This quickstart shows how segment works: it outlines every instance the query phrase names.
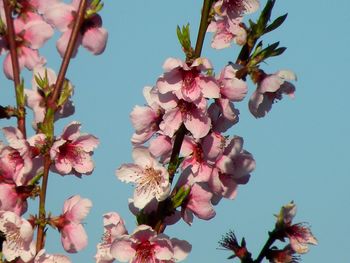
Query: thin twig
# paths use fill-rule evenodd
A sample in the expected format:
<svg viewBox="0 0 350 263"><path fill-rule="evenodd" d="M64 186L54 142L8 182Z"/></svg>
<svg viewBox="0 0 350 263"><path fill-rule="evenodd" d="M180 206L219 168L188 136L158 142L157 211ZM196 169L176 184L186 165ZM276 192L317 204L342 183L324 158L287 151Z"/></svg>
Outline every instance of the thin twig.
<svg viewBox="0 0 350 263"><path fill-rule="evenodd" d="M17 88L21 86L20 77L20 68L18 60L18 56L16 44L16 37L13 20L12 15L12 7L9 0L3 0L4 9L6 18L7 30L7 38L9 46L12 67L14 80L14 84L15 92L17 100L17 109L20 114L17 115L17 124L18 128L22 133L25 139L26 138L25 111L24 105L20 105L19 101L21 101L19 98L20 94Z"/></svg>

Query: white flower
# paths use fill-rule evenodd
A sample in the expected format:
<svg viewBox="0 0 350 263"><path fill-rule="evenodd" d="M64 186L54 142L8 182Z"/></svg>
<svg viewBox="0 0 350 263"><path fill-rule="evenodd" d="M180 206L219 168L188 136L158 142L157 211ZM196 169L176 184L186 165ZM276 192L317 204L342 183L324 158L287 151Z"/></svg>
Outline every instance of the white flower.
<svg viewBox="0 0 350 263"><path fill-rule="evenodd" d="M128 183L134 183L136 188L134 194L134 203L135 207L142 209L155 197L158 201L162 201L167 198L170 192L169 175L166 169L150 154L149 150L145 147L135 147L133 151L133 157L135 164L123 164L116 172L116 176L122 181Z"/></svg>

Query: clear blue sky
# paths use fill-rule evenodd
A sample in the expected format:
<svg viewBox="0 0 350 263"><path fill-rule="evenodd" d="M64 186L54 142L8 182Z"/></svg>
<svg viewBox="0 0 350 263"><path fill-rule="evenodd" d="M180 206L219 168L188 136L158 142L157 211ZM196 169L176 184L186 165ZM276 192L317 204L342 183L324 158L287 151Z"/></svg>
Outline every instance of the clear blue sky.
<svg viewBox="0 0 350 263"><path fill-rule="evenodd" d="M275 105L266 118L255 120L247 111L247 100L236 105L241 112L240 121L228 134L242 136L245 140L245 148L253 153L258 165L248 185L241 187L237 199L233 201L223 201L216 208L217 216L210 222L195 220L191 228L183 223L167 229L166 233L172 237L188 240L194 247L186 262L227 262L228 252L217 250L219 237L230 229L234 229L238 238L245 237L249 248L257 255L274 223L274 215L282 205L294 200L298 207L297 221L310 223L320 245L311 248L310 253L303 257L304 262L350 262L349 249L350 196L349 139L350 130L349 105L350 90L349 86L350 36L348 26L350 22L350 3L346 0L329 1L323 0L276 2L275 16L289 13L286 23L266 40L279 41L288 48L283 56L271 60L262 68L271 73L281 69L293 69L298 75L296 98L292 100L287 98ZM70 120L77 120L83 123L82 130L93 134L100 138L101 143L94 156L96 167L94 175L80 179L68 176L63 178L53 173L49 179L49 191L48 202L53 213L60 213L65 198L77 194L92 199L94 206L85 222L89 238L89 246L79 254L71 257L74 262L91 262L102 233L102 214L109 211L117 211L126 220L128 231L134 231L135 219L128 210L126 199L132 195L133 188L116 180L115 169L125 162L131 162L131 150L130 137L133 131L129 119L129 113L135 104L143 105L142 89L146 85L153 85L162 71L161 67L165 59L170 56L183 58L175 33L176 25L190 23L194 40L197 31L202 1L179 0L175 1L153 0L133 1L106 1L102 16L110 37L106 51L102 56L94 57L81 48L77 59L73 60L67 75L76 86L74 98L76 113L73 117L59 121L56 131L60 132ZM202 55L211 59L217 71L237 56L237 48L218 52L210 49L208 36ZM10 104L13 90L10 82L1 77L0 94L0 105ZM50 229L47 237L48 251L52 253L63 251L59 242L59 235ZM48 58L48 66L58 70L60 59L54 47L46 47L43 52ZM9 122L1 121L1 126L7 126ZM255 87L250 86L250 95Z"/></svg>

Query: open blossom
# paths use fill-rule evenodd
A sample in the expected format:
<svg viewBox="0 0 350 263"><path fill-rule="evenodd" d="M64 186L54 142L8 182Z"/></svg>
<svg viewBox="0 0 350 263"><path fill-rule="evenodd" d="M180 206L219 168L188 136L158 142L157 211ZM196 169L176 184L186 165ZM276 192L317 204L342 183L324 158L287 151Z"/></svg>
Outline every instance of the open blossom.
<svg viewBox="0 0 350 263"><path fill-rule="evenodd" d="M110 250L111 246L115 239L123 235L127 234L127 230L126 230L124 221L118 214L114 212L110 212L103 215L104 227L104 232L101 243L97 244L97 252L95 256L96 263L109 263L114 261L114 257L111 255Z"/></svg>
<svg viewBox="0 0 350 263"><path fill-rule="evenodd" d="M208 115L207 108L207 103L206 99L202 97L200 100L195 103L186 101L182 99L180 100L173 94L169 92L165 94L159 94L161 105L165 109L165 113L162 121L159 126L162 133L172 138L175 133L180 127L182 123L185 125L186 129L190 131L194 138L201 138L207 135L211 127L211 121Z"/></svg>
<svg viewBox="0 0 350 263"><path fill-rule="evenodd" d="M139 225L131 235L124 235L114 241L111 248L111 253L118 261L123 262L142 263L146 262L165 263L178 262L184 260L187 256L191 249L191 245L187 241L175 239L176 238L170 239L164 234L157 234L150 226L144 225Z"/></svg>
<svg viewBox="0 0 350 263"><path fill-rule="evenodd" d="M76 195L71 197L64 202L63 213L59 217L51 218L51 224L57 227L61 234L61 239L63 247L67 252L71 253L75 253L81 250L87 246L88 238L83 226L82 222L90 211L92 204L90 200L82 198L78 195Z"/></svg>
<svg viewBox="0 0 350 263"><path fill-rule="evenodd" d="M283 94L287 94L292 98L294 98L295 86L287 80L296 80L296 75L291 71L285 70L281 70L274 74L268 75L259 82L256 91L252 95L249 102L249 110L256 118L260 118L265 116L272 108L272 104L278 100L281 100Z"/></svg>
<svg viewBox="0 0 350 263"><path fill-rule="evenodd" d="M0 231L5 235L5 240L2 245L2 253L6 260L10 262L14 260L19 257L23 262L28 262L35 257L35 244L33 240L33 233L34 231L32 225L26 220L20 217L16 214L12 212L6 211L0 211Z"/></svg>
<svg viewBox="0 0 350 263"><path fill-rule="evenodd" d="M148 105L146 106L135 106L133 110L130 115L131 120L132 124L135 129L135 133L133 135L131 140L134 145L138 145L142 144L148 140L155 132L159 130L159 124L162 119L162 115L164 114L164 110L160 107L157 96L155 93L155 89L150 87L144 87L143 93Z"/></svg>
<svg viewBox="0 0 350 263"><path fill-rule="evenodd" d="M211 22L208 28L208 32L213 32L214 34L212 41L212 47L218 49L226 48L230 46L231 42L235 42L239 45L245 44L247 36L247 32L241 25L244 15L252 13L256 11L259 7L259 0L219 0L213 6L215 13L214 19Z"/></svg>
<svg viewBox="0 0 350 263"><path fill-rule="evenodd" d="M52 69L40 66L41 67L35 67L33 71L32 86L32 90L26 89L24 90L26 97L26 102L27 106L33 110L34 116L33 126L36 128L37 123L42 122L44 119L46 111L45 110L45 98L44 94L49 95L52 91L57 79L57 77L55 73ZM62 106L56 111L54 116L55 120L62 118L67 117L73 114L75 110L73 103L69 98L63 106ZM66 89L73 90L73 85L68 81L66 83L69 87ZM38 79L42 80L44 84L38 83Z"/></svg>
<svg viewBox="0 0 350 263"><path fill-rule="evenodd" d="M22 185L26 180L26 175L32 170L33 164L31 156L30 147L29 143L24 139L23 135L17 128L11 127L6 127L2 129L5 136L10 145L6 146L0 144L0 181L4 181L10 183L14 183L18 186Z"/></svg>
<svg viewBox="0 0 350 263"><path fill-rule="evenodd" d="M209 98L219 98L219 88L215 78L203 74L201 71L206 71L212 69L211 63L206 58L198 58L189 66L187 63L175 58L168 58L165 62L163 66L165 73L157 82L157 86L161 94L165 94L169 92L174 92L179 99L182 99L188 102L194 102L202 99L202 97Z"/></svg>
<svg viewBox="0 0 350 263"><path fill-rule="evenodd" d="M57 42L57 48L61 56L63 57L67 48L72 29L76 16L80 1L73 0L69 5L63 2L55 3L45 9L44 14L45 19L63 33ZM83 23L79 32L76 48L73 57L76 55L79 46L82 45L88 50L95 55L101 54L105 49L108 37L108 33L106 29L102 27L102 18L95 12L91 13L90 5L92 1L88 1L88 6Z"/></svg>
<svg viewBox="0 0 350 263"><path fill-rule="evenodd" d="M280 240L287 236L290 240L290 246L296 253L301 254L308 252L308 244L317 245L317 239L313 235L310 229L307 225L302 223L292 224L293 219L296 214L296 205L292 202L281 208L279 215L277 217L276 228L280 231L281 235Z"/></svg>
<svg viewBox="0 0 350 263"><path fill-rule="evenodd" d="M50 150L50 154L51 158L54 162L55 167L58 173L64 175L72 173L78 176L81 176L81 174L89 174L94 170L94 165L91 156L93 154L93 150L98 146L99 140L95 136L87 134L80 134L80 128L81 124L77 122L73 122L66 126L62 135L58 138L56 140Z"/></svg>
<svg viewBox="0 0 350 263"><path fill-rule="evenodd" d="M250 173L255 169L255 161L252 155L248 152L243 149L243 139L237 136L229 140L226 144L225 148L222 155L218 157L214 166L209 182L209 187L219 200L222 197L230 199L234 199L236 197L238 184L244 184L248 182L250 177Z"/></svg>
<svg viewBox="0 0 350 263"><path fill-rule="evenodd" d="M235 43L239 45L243 45L246 43L247 33L245 29L240 25L240 19L231 20L225 16L224 18L212 21L208 27L207 31L214 33L212 41L211 46L216 49L221 49L225 48L230 47L231 43Z"/></svg>
<svg viewBox="0 0 350 263"><path fill-rule="evenodd" d="M136 188L134 192L134 203L135 207L142 209L144 207L155 198L159 201L161 201L167 198L170 192L169 174L165 168L152 156L147 148L143 147L135 147L132 153L135 164L123 164L116 172L116 176L122 181L128 183L134 183Z"/></svg>
<svg viewBox="0 0 350 263"><path fill-rule="evenodd" d="M211 202L213 195L208 188L206 184L197 183L193 180L193 176L188 167L181 176L181 180L180 185L191 188L185 202L181 205L181 215L185 222L191 225L193 221L193 215L201 219L205 220L209 220L215 216L216 214Z"/></svg>
<svg viewBox="0 0 350 263"><path fill-rule="evenodd" d="M16 37L16 44L18 55L18 60L20 68L26 67L27 69L32 70L36 66L45 64L46 62L45 58L40 56L37 50L42 47L47 40L51 38L54 32L51 26L44 21L41 16L34 14L30 16L26 16L26 20L20 19L14 19L14 26ZM13 79L13 72L11 58L9 52L4 59L4 71L7 78ZM0 41L1 45L0 49L9 50L8 44L9 45L5 37L0 37ZM2 18L3 21L6 20Z"/></svg>

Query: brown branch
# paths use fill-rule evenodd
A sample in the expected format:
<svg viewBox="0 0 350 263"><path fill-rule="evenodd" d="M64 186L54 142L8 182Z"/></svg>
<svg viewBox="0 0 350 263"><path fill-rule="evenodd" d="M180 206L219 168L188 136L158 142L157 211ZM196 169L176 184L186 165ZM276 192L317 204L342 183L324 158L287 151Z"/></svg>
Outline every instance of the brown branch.
<svg viewBox="0 0 350 263"><path fill-rule="evenodd" d="M19 103L21 94L18 92L18 88L19 88L21 84L20 79L20 68L18 60L18 56L15 37L16 37L13 20L12 15L12 7L9 0L3 0L4 9L6 18L7 30L7 38L9 46L10 52L11 61L13 73L14 81L15 92L17 100L17 109L20 114L17 115L17 124L18 128L22 133L25 139L26 137L25 113L25 107Z"/></svg>
<svg viewBox="0 0 350 263"><path fill-rule="evenodd" d="M65 54L62 62L53 93L48 102L47 103L47 109L43 125L44 124L50 127L48 136L51 140L54 135L53 115L57 108L56 102L60 95L63 83L64 83L66 73L73 53L75 48L82 24L84 21L84 17L87 4L87 0L81 0L75 21ZM39 210L39 221L37 233L37 241L36 246L37 252L41 250L44 246L44 241L46 221L46 213L45 208L46 204L46 196L48 181L49 172L51 164L51 160L48 152L45 156L43 178L42 185L40 193Z"/></svg>
<svg viewBox="0 0 350 263"><path fill-rule="evenodd" d="M59 71L56 83L55 88L50 99L48 103L49 107L51 107L55 110L56 106L56 102L60 94L65 78L66 73L73 53L76 46L77 39L80 32L81 27L84 21L84 17L87 4L87 0L81 0L77 14L76 18L76 22L74 24L68 45Z"/></svg>

